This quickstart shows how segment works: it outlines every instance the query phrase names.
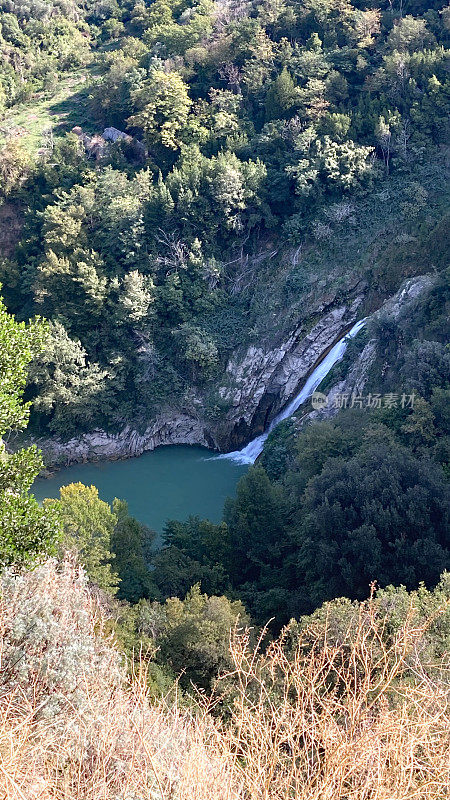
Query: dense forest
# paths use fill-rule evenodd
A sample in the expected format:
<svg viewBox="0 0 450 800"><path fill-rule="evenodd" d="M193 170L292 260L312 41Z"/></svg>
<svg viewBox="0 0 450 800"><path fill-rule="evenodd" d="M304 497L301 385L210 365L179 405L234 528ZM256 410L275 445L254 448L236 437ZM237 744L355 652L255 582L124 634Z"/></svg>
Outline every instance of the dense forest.
<svg viewBox="0 0 450 800"><path fill-rule="evenodd" d="M188 405L196 386L208 414L224 414L216 388L235 345L277 334L279 318L302 317L315 280L314 294L346 296L346 281L365 279L380 298L397 289L403 277L442 265L442 242L430 253L426 241L445 211L445 149L449 106L447 65L448 11L439 4L362 5L345 2L136 3L116 2L22 4L4 0L1 13L1 101L4 108L0 184L6 199L4 228L16 215L18 241L3 260L0 275L8 308L23 320L38 313L52 322L44 353L31 367L27 395L34 400L31 421L34 432L69 435L98 426L114 430L125 420L141 426L168 402ZM114 128L113 141L100 135ZM60 97L56 88L70 84Z"/></svg>
<svg viewBox="0 0 450 800"><path fill-rule="evenodd" d="M450 395L448 218L450 9L437 0L302 0L0 0L0 640L0 795L33 798L248 800L345 800L431 800L448 792L448 655L450 636ZM95 487L73 482L40 506L31 491L45 464L33 440L68 440L94 430L142 429L161 412L190 412L220 422L229 410L223 388L234 354L263 342L275 345L299 324L306 335L327 311L348 305L356 295L365 326L318 388L326 399L346 390L348 402L316 414L303 407L270 433L261 455L226 502L221 523L195 517L167 522L160 546L154 532L130 514L126 497L107 503ZM395 314L383 303L419 275L422 289Z"/></svg>

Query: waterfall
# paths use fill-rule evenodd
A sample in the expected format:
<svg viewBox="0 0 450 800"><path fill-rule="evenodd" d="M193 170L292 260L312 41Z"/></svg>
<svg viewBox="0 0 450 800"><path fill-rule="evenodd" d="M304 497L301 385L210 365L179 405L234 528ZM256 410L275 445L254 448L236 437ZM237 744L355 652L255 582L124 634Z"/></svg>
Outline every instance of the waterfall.
<svg viewBox="0 0 450 800"><path fill-rule="evenodd" d="M278 424L292 415L312 394L337 361L343 357L349 341L361 330L365 323L364 319L354 324L350 331L334 345L325 357L313 371L300 391L288 405L277 414L265 431L254 439L241 450L221 455L217 458L229 459L242 464L253 464L261 453L268 435Z"/></svg>

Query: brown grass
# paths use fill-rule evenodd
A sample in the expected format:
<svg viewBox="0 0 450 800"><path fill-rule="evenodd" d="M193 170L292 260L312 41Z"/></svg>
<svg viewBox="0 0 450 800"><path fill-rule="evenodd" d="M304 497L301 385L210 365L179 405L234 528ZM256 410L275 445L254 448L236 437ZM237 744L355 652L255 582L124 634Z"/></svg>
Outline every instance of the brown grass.
<svg viewBox="0 0 450 800"><path fill-rule="evenodd" d="M142 679L117 681L105 673L87 674L83 692L67 697L51 717L44 713L46 702L42 674L36 669L25 687L11 679L11 669L2 684L0 703L0 798L38 800L292 800L441 800L450 796L450 721L446 664L423 665L416 657L427 626L413 627L413 612L391 640L385 634L386 619L380 619L371 600L362 605L358 626L342 643L329 642L323 630L308 631L289 652L283 636L264 653L252 651L244 634L231 637L235 671L222 680L223 692L195 709L183 709L174 701L151 701ZM232 686L231 712L224 722L213 717L214 704L228 694ZM2 652L8 652L9 623L2 622ZM83 588L86 607L94 619L96 609ZM50 570L55 586L61 578L55 565ZM60 606L67 601L56 592ZM3 602L3 617L9 613Z"/></svg>

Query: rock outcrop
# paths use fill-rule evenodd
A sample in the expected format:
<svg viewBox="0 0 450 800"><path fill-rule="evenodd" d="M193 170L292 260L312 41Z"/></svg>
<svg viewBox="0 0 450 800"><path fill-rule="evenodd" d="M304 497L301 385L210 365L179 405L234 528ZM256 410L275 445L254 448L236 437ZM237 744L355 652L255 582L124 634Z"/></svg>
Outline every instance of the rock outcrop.
<svg viewBox="0 0 450 800"><path fill-rule="evenodd" d="M120 141L126 142L130 146L130 151L135 161L143 163L149 154L143 142L116 128L112 127L105 128L102 134L96 133L91 136L85 133L80 126L76 126L71 129L79 138L85 150L87 156L96 160L100 160L106 154L108 146L112 143Z"/></svg>
<svg viewBox="0 0 450 800"><path fill-rule="evenodd" d="M291 399L316 365L351 326L356 321L363 298L361 294L348 305L343 305L324 315L320 320L306 335L303 325L294 330L285 341L275 348L250 347L241 358L236 357L229 361L226 372L229 385L219 388L220 397L231 407L215 434L221 450L237 449L255 435L263 432L272 419Z"/></svg>
<svg viewBox="0 0 450 800"><path fill-rule="evenodd" d="M98 429L64 441L56 437L35 439L35 444L42 450L46 466L60 466L91 461L112 460L137 456L148 450L152 450L161 445L189 444L214 448L215 444L202 422L174 410L158 416L146 429L140 432L127 425L117 433L111 433Z"/></svg>
<svg viewBox="0 0 450 800"><path fill-rule="evenodd" d="M331 418L339 412L339 403L335 402L338 396L363 395L368 378L370 369L375 360L377 351L377 343L375 338L371 338L366 344L349 370L345 378L332 386L327 395L327 402L322 409L313 411L306 416L302 421L317 419ZM404 283L397 294L387 300L373 316L374 320L383 316L388 317L394 321L406 313L417 298L433 284L433 277L429 275L425 275L409 279Z"/></svg>
<svg viewBox="0 0 450 800"><path fill-rule="evenodd" d="M158 415L142 432L127 425L117 433L96 430L65 441L55 438L37 440L36 444L41 448L48 466L68 464L78 462L114 459L136 456L162 445L186 444L203 446L225 452L238 449L264 430L270 422L297 392L311 372L332 347L347 331L361 314L363 295L359 295L346 305L329 310L307 333L302 323L283 341L275 347L249 347L244 352L235 354L228 364L219 395L229 409L219 422L211 420L204 413L201 398L192 404L192 411L171 408ZM336 393L362 392L371 363L375 356L376 343L370 339L344 379L330 390L328 407L319 412L315 411L307 415L307 419L332 414L333 398ZM377 313L387 315L395 319L406 310L409 304L433 282L431 276L421 276L407 281L396 295L387 301Z"/></svg>
<svg viewBox="0 0 450 800"><path fill-rule="evenodd" d="M280 409L288 402L317 363L356 320L362 296L357 298L348 306L344 305L327 313L306 335L301 326L294 330L289 337L275 348L249 347L240 357L236 356L228 363L224 385L219 390L220 397L230 406L227 414L218 424L203 416L201 401L194 404L191 413L174 408L160 414L141 432L127 425L117 433L111 433L98 429L64 441L56 437L39 439L35 442L43 452L46 465L53 466L90 461L109 460L136 456L162 445L189 444L224 451L236 449L263 430Z"/></svg>

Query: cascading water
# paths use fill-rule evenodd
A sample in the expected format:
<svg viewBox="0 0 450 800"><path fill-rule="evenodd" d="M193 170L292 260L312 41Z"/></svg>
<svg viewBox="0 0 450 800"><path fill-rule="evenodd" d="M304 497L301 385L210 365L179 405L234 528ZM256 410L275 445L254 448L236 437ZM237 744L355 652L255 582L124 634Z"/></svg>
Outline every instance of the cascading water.
<svg viewBox="0 0 450 800"><path fill-rule="evenodd" d="M229 459L241 464L253 464L261 453L268 435L278 424L292 415L312 394L337 361L343 357L349 341L361 330L365 323L364 319L357 322L345 336L334 345L326 356L313 371L300 391L296 396L272 421L266 431L253 440L241 450L221 455L217 458Z"/></svg>

